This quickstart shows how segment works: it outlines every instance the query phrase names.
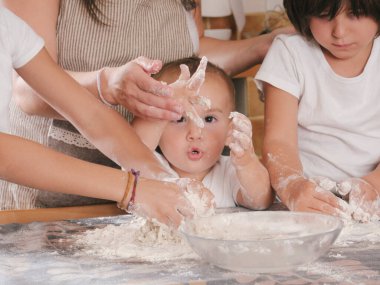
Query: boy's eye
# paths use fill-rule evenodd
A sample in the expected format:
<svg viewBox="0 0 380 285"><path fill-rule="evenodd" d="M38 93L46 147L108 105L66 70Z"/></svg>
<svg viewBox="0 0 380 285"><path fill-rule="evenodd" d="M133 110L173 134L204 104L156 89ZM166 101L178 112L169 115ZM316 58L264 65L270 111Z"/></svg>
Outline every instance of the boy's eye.
<svg viewBox="0 0 380 285"><path fill-rule="evenodd" d="M212 116L206 116L205 118L205 122L208 123L210 123L216 120L216 118Z"/></svg>

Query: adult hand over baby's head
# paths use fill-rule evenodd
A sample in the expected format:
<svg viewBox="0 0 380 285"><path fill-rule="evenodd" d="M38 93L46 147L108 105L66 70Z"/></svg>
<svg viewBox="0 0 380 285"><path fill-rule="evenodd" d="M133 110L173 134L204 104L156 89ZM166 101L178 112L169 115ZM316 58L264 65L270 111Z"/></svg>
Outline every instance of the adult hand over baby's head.
<svg viewBox="0 0 380 285"><path fill-rule="evenodd" d="M181 117L183 110L180 103L173 97L173 92L172 88L152 78L150 75L158 72L162 66L162 62L158 60L152 60L144 57L140 57L119 67L109 67L105 68L101 71L100 84L103 97L111 104L119 104L124 106L136 116L155 119L176 120Z"/></svg>

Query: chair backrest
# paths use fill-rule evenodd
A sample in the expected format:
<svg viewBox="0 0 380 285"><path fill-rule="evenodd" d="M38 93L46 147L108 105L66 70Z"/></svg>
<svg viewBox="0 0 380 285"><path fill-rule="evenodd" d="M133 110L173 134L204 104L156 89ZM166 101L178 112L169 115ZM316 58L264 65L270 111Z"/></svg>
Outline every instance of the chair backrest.
<svg viewBox="0 0 380 285"><path fill-rule="evenodd" d="M201 0L201 6L203 21L205 25L205 35L208 36L220 39L228 40L232 38L240 38L240 33L244 26L245 22L245 18L242 0Z"/></svg>

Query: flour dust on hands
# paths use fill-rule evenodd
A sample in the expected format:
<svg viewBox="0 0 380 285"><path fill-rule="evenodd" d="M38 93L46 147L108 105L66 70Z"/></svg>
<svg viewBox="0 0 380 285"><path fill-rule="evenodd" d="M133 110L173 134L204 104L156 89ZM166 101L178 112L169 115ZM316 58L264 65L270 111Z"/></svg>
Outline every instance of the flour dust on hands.
<svg viewBox="0 0 380 285"><path fill-rule="evenodd" d="M205 109L211 109L211 102L208 97L200 96L200 90L204 82L205 78L207 63L208 61L206 57L202 57L201 61L195 73L190 78L190 73L188 67L182 64L180 67L181 73L177 81L176 81L170 85L174 91L174 96L181 100L186 116L195 123L197 127L202 128L204 127L204 123L202 118L199 115L194 106L199 106Z"/></svg>

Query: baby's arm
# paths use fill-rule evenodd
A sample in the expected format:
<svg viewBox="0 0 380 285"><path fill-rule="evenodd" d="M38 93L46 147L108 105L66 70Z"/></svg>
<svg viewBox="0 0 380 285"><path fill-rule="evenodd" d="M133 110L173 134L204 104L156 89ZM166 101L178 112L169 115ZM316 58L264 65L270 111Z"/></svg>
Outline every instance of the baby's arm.
<svg viewBox="0 0 380 285"><path fill-rule="evenodd" d="M305 177L303 173L303 168L299 157L297 131L298 119L298 100L293 96L283 91L268 84L264 84L265 102L265 134L263 148L263 156L264 162L269 172L272 186L283 203L291 210L297 211L320 212L334 215L345 216L350 215L347 203L330 192L323 189L314 182Z"/></svg>
<svg viewBox="0 0 380 285"><path fill-rule="evenodd" d="M227 142L231 150L231 155L232 161L235 167L241 188L234 195L237 203L240 205L248 208L260 210L269 207L273 201L274 196L270 186L269 177L268 173L255 154L252 142L252 128L250 120L245 116L237 112L231 113L232 120L230 126L230 130Z"/></svg>

